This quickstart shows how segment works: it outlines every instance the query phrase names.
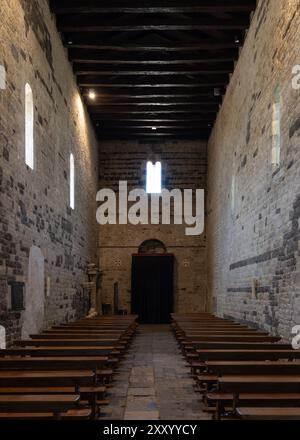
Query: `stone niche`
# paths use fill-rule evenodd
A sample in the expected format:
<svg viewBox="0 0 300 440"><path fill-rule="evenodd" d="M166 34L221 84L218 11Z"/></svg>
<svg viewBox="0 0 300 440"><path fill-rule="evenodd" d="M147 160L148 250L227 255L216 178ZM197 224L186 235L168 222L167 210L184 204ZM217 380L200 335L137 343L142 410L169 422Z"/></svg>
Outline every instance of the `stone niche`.
<svg viewBox="0 0 300 440"><path fill-rule="evenodd" d="M45 288L44 265L44 257L41 249L33 245L30 250L28 268L28 279L26 284L25 297L25 309L22 315L22 339L27 339L30 334L39 332L42 330L44 322L44 308L45 296L44 292Z"/></svg>
<svg viewBox="0 0 300 440"><path fill-rule="evenodd" d="M5 349L6 347L6 333L5 329L1 324L0 327L0 349Z"/></svg>

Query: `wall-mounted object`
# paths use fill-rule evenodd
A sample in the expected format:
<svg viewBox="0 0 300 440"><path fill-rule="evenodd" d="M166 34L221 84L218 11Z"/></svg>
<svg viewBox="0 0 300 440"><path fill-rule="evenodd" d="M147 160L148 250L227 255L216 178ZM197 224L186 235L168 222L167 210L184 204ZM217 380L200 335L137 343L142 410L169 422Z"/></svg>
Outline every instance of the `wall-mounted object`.
<svg viewBox="0 0 300 440"><path fill-rule="evenodd" d="M252 292L252 299L257 299L257 293L258 281L256 279L252 279L252 284L251 288Z"/></svg>
<svg viewBox="0 0 300 440"><path fill-rule="evenodd" d="M50 276L47 276L46 285L46 297L50 297L51 287L51 280Z"/></svg>
<svg viewBox="0 0 300 440"><path fill-rule="evenodd" d="M183 267L188 268L186 267L190 267L190 261L188 259L184 259L182 263Z"/></svg>
<svg viewBox="0 0 300 440"><path fill-rule="evenodd" d="M17 282L13 281L8 283L10 287L11 293L11 310L15 311L19 311L24 310L24 290L25 284L22 282Z"/></svg>
<svg viewBox="0 0 300 440"><path fill-rule="evenodd" d="M113 264L115 265L113 266L117 268L121 267L122 263L121 259L117 258L115 258Z"/></svg>

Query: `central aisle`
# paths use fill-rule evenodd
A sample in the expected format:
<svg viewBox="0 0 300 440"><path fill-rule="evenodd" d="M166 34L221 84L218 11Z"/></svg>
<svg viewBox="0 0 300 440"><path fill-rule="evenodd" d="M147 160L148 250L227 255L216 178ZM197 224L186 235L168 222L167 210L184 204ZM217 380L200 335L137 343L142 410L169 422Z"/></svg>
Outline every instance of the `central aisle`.
<svg viewBox="0 0 300 440"><path fill-rule="evenodd" d="M177 420L188 419L192 420L211 419L210 415L202 411L201 396L195 392L189 370L181 354L169 325L140 325L136 336L128 353L120 365L112 387L109 391L109 398L110 404L102 409L102 413L105 419L126 420L134 419L151 420Z"/></svg>

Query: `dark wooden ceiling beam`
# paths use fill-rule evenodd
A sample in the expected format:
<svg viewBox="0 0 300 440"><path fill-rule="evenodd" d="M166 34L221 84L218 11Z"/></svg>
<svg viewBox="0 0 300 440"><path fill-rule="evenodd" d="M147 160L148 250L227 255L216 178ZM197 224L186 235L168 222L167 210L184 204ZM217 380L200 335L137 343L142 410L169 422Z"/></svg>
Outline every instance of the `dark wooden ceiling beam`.
<svg viewBox="0 0 300 440"><path fill-rule="evenodd" d="M209 135L228 83L230 74L234 69L234 61L238 59L239 49L244 40L245 31L250 21L250 13L256 6L256 0L187 0L183 3L179 0L104 0L50 0L51 9L57 14L57 25L72 62L78 85L100 139L130 139L159 142L160 137L170 139L207 139ZM92 88L96 95L94 101L88 96Z"/></svg>
<svg viewBox="0 0 300 440"><path fill-rule="evenodd" d="M167 70L169 71L152 70L148 71L142 70L141 71L137 70L133 71L133 70L124 71L112 70L108 71L102 70L78 70L74 69L77 76L84 76L91 75L99 77L100 76L118 77L127 76L160 76L167 75L171 76L178 75L190 76L199 75L206 75L210 74L215 75L220 73L223 74L228 74L233 71L228 69L200 70Z"/></svg>
<svg viewBox="0 0 300 440"><path fill-rule="evenodd" d="M137 64L141 65L146 64L188 64L205 63L232 62L233 60L238 58L238 48L220 50L202 51L197 51L189 53L188 56L183 52L167 52L169 51L155 53L153 52L141 52L137 53L127 52L105 51L98 50L69 48L69 57L71 61L79 63L98 64Z"/></svg>
<svg viewBox="0 0 300 440"><path fill-rule="evenodd" d="M125 119L123 118L119 120L111 119L104 119L101 121L97 121L98 125L103 126L114 126L118 125L122 126L126 126L130 125L135 126L147 126L151 127L156 126L178 126L187 127L191 125L195 125L199 126L200 125L207 126L211 123L207 119L203 120L199 118L196 118L192 115L190 119L184 118L185 119L180 119L173 115L172 114L172 118L160 119L150 118L146 119L142 119L134 117L129 118Z"/></svg>
<svg viewBox="0 0 300 440"><path fill-rule="evenodd" d="M134 130L138 129L153 130L154 126L157 130L159 129L163 130L168 129L176 130L185 129L196 129L207 128L211 126L208 122L204 122L190 123L186 121L181 123L174 121L172 123L158 124L150 123L146 124L142 122L124 122L120 121L120 122L116 121L108 122L104 121L97 126L103 129L113 129L117 128L134 129Z"/></svg>
<svg viewBox="0 0 300 440"><path fill-rule="evenodd" d="M122 107L126 108L131 107L135 108L142 107L147 107L150 111L152 107L170 107L177 106L175 107L182 106L204 106L207 108L211 108L218 109L219 103L212 100L208 101L202 100L204 101L181 101L157 102L158 101L152 102L147 102L143 101L139 102L133 101L126 101L122 102L118 101L114 102L110 101L101 101L95 102L90 99L86 99L86 104L89 109L105 107L107 109L110 107Z"/></svg>
<svg viewBox="0 0 300 440"><path fill-rule="evenodd" d="M101 87L101 85L96 85L90 86L81 86L80 89L81 93L85 96L89 93L92 88L96 95L109 97L111 96L115 97L122 96L155 96L160 97L165 96L167 97L171 95L175 97L182 96L188 96L194 93L194 95L200 97L205 96L218 99L222 99L222 96L225 92L225 87L219 86L215 87L220 91L220 96L215 97L214 92L215 86L210 86L208 85L202 86L198 86L191 88L185 86L179 87L173 85L169 87L145 87L141 86L135 87L124 85L120 87L117 85L110 87Z"/></svg>
<svg viewBox="0 0 300 440"><path fill-rule="evenodd" d="M116 93L113 91L106 90L105 93L99 89L94 102L97 103L97 101L110 100L108 101L117 100L121 101L124 100L137 100L135 101L143 100L151 102L172 102L172 100L185 99L190 100L196 100L201 99L210 100L213 102L219 102L221 96L214 96L210 90L198 90L194 93L183 93L179 91L176 94L174 89L172 93L166 94L165 91L161 91L161 93L153 93L153 91L145 89L138 94L139 90L131 94L127 93L123 90L122 92L119 91ZM83 89L82 93L85 98L88 98L88 90Z"/></svg>
<svg viewBox="0 0 300 440"><path fill-rule="evenodd" d="M210 112L218 112L218 105L213 104L207 105L203 105L199 104L193 105L182 104L178 105L170 104L168 108L155 105L152 104L148 106L137 106L133 105L121 106L113 106L109 105L103 106L89 106L89 110L91 114L114 113L125 113L132 114L149 112L150 114L159 113L180 113L185 112L189 113Z"/></svg>
<svg viewBox="0 0 300 440"><path fill-rule="evenodd" d="M123 137L130 136L138 136L136 137L145 136L155 137L160 136L176 136L180 135L183 136L185 135L190 136L203 135L208 136L210 132L210 130L200 129L202 130L183 130L180 132L176 131L156 132L158 131L147 132L140 130L142 131L137 131L133 130L129 131L125 131L121 133L119 133L119 136ZM101 138L104 137L109 137L112 135L110 130L104 131L98 130L98 132Z"/></svg>
<svg viewBox="0 0 300 440"><path fill-rule="evenodd" d="M228 75L187 76L181 75L175 76L155 76L139 77L125 76L121 78L115 77L110 77L110 78L87 75L77 77L79 86L93 87L97 85L99 87L126 87L130 88L145 87L151 87L155 88L160 87L214 87L225 86L228 81Z"/></svg>
<svg viewBox="0 0 300 440"><path fill-rule="evenodd" d="M147 113L137 115L123 114L91 114L92 121L98 122L101 124L102 121L132 122L133 121L145 122L153 124L163 123L175 121L178 122L190 121L188 122L197 121L205 121L209 122L214 121L215 117L215 113L210 114L210 113L193 114L187 113L175 114L171 114L166 116L166 114L161 115L157 114L154 115Z"/></svg>
<svg viewBox="0 0 300 440"><path fill-rule="evenodd" d="M184 103L192 103L197 102L206 104L219 104L222 98L219 96L214 96L210 93L196 94L197 95L191 94L151 95L139 95L121 94L117 93L113 94L106 94L99 92L93 100L89 96L89 91L83 91L83 96L88 104L89 105L101 105L106 104L117 105L130 104L130 103L138 105L142 103L149 104L155 104L160 105L171 104L179 102Z"/></svg>
<svg viewBox="0 0 300 440"><path fill-rule="evenodd" d="M166 32L179 31L234 30L244 30L249 24L249 14L244 14L230 17L229 19L221 19L217 17L206 16L193 13L189 16L185 15L171 15L169 14L152 16L142 15L138 17L123 14L114 16L105 16L102 14L77 14L57 17L57 26L60 32L71 32L75 33L80 32L131 32L168 31Z"/></svg>
<svg viewBox="0 0 300 440"><path fill-rule="evenodd" d="M255 8L256 0L244 0L240 1L234 0L219 1L213 0L202 0L200 5L198 0L190 1L186 1L183 6L182 2L172 0L168 1L155 0L147 1L143 1L141 6L141 1L127 1L125 6L123 1L107 0L101 1L101 4L96 4L94 0L51 0L50 3L52 9L56 14L87 13L91 14L98 13L104 14L119 13L149 14L166 13L170 14L185 13L192 13L197 12L203 13L226 12L250 12Z"/></svg>
<svg viewBox="0 0 300 440"><path fill-rule="evenodd" d="M108 25L98 25L100 24L91 25L87 24L85 25L81 22L74 24L68 22L64 23L58 23L58 28L60 32L66 32L70 33L81 32L127 32L159 30L164 31L182 30L183 31L202 31L214 29L235 30L242 30L247 26L243 23L234 21L225 23L221 21L217 22L213 20L209 24L209 20L202 24L165 24L157 25L159 24L139 25L122 25L118 26Z"/></svg>
<svg viewBox="0 0 300 440"><path fill-rule="evenodd" d="M121 43L115 45L109 44L106 42L96 42L92 43L92 39L84 39L78 38L74 35L69 35L67 41L64 42L65 46L69 48L88 49L92 49L104 51L134 52L170 52L168 51L177 52L185 52L203 50L207 50L207 51L228 49L237 47L241 44L236 43L233 39L226 38L225 40L219 42L205 41L192 44L185 44L179 43L176 45L170 43L169 45L163 44L165 45L154 44L150 45L136 44L126 44L122 45Z"/></svg>
<svg viewBox="0 0 300 440"><path fill-rule="evenodd" d="M220 83L215 82L211 83L182 83L148 84L136 84L114 83L100 83L90 82L84 83L79 83L80 88L84 88L93 89L97 87L104 89L129 88L127 89L143 88L147 87L152 88L165 88L165 89L169 88L173 89L175 87L181 89L185 88L188 89L193 89L196 87L208 88L222 87L224 84L224 82Z"/></svg>
<svg viewBox="0 0 300 440"><path fill-rule="evenodd" d="M186 139L201 140L199 139L207 140L209 137L210 131L195 131L191 132L187 131L186 133L180 135L174 132L172 133L146 133L134 132L123 134L120 132L115 132L114 134L110 133L102 133L99 130L97 133L100 140L114 141L115 140L135 140L139 141L142 137L144 142L150 141L149 142L153 141L158 138L177 139L175 140L182 139Z"/></svg>
<svg viewBox="0 0 300 440"><path fill-rule="evenodd" d="M232 48L240 46L244 39L243 34L243 30L239 31L235 30L229 31L228 29L222 39L208 37L203 34L198 32L194 33L189 33L181 31L157 31L133 33L131 32L119 32L112 35L107 33L91 32L87 33L81 32L63 34L63 38L64 44L68 47L74 47L81 46L85 49L112 50L125 51L163 51L170 50L174 51L191 50L221 50L225 48Z"/></svg>
<svg viewBox="0 0 300 440"><path fill-rule="evenodd" d="M151 66L147 65L142 68L138 64L129 66L131 67L122 65L114 69L109 65L103 65L80 63L73 63L73 69L76 75L93 75L102 76L145 75L143 76L150 75L191 75L195 74L199 75L208 74L227 74L233 71L234 67L234 62L227 62L225 63L218 63L212 64L181 66L183 65L174 65L170 66L166 65Z"/></svg>

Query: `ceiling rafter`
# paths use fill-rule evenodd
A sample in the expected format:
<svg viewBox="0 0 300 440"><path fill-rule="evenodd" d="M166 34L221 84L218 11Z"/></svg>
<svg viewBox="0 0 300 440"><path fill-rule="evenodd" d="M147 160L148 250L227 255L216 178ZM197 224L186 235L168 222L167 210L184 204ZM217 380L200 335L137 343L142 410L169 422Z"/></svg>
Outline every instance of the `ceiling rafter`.
<svg viewBox="0 0 300 440"><path fill-rule="evenodd" d="M209 136L241 47L250 21L250 16L256 5L256 0L188 0L184 2L177 0L129 0L125 2L120 0L50 0L50 5L57 18L57 26L61 34L63 43L67 49L80 90L100 139L159 139L159 136L172 139L203 139Z"/></svg>

